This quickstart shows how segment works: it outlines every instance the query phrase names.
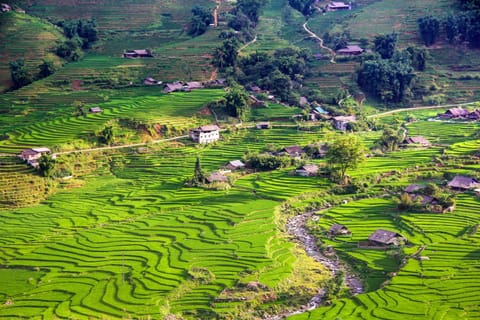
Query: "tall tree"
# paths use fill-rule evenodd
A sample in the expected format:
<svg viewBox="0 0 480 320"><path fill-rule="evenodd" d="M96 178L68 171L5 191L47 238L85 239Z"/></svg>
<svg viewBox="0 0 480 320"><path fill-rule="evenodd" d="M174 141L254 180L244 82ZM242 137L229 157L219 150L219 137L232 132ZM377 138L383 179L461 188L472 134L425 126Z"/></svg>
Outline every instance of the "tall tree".
<svg viewBox="0 0 480 320"><path fill-rule="evenodd" d="M49 178L52 177L55 169L55 165L56 165L55 159L52 158L51 155L46 154L42 154L42 155L39 160L39 164L38 169L42 176Z"/></svg>
<svg viewBox="0 0 480 320"><path fill-rule="evenodd" d="M249 96L247 92L241 86L237 85L233 85L229 90L225 96L225 107L226 111L230 116L237 117L242 120L246 120L247 115L249 111Z"/></svg>
<svg viewBox="0 0 480 320"><path fill-rule="evenodd" d="M332 174L332 178L341 182L344 183L346 179L346 173L348 169L355 169L365 159L365 148L357 136L353 135L342 135L337 137L328 144L328 150L326 156L328 166Z"/></svg>
<svg viewBox="0 0 480 320"><path fill-rule="evenodd" d="M19 59L17 60L9 63L11 78L14 83L14 88L17 89L26 85L30 84L32 81L32 79L28 72L26 68L24 59Z"/></svg>
<svg viewBox="0 0 480 320"><path fill-rule="evenodd" d="M203 184L207 182L206 176L203 171L201 165L199 156L198 158L197 156L196 160L193 177L192 176L191 184L194 186L198 186Z"/></svg>
<svg viewBox="0 0 480 320"><path fill-rule="evenodd" d="M192 17L190 23L188 33L193 36L197 36L203 34L208 29L209 24L213 23L213 16L210 9L198 6L195 6L192 10Z"/></svg>
<svg viewBox="0 0 480 320"><path fill-rule="evenodd" d="M383 151L389 152L398 150L398 149L400 145L403 141L405 137L405 130L402 128L398 130L393 129L393 128L388 127L384 129L383 133L378 142L378 144Z"/></svg>
<svg viewBox="0 0 480 320"><path fill-rule="evenodd" d="M429 15L418 19L418 24L421 36L426 46L429 46L435 43L440 30L440 22L438 18L431 15Z"/></svg>
<svg viewBox="0 0 480 320"><path fill-rule="evenodd" d="M384 59L389 59L393 56L398 38L398 34L394 32L393 33L385 35L379 35L375 37L374 42L374 48L376 52L380 54L380 56Z"/></svg>

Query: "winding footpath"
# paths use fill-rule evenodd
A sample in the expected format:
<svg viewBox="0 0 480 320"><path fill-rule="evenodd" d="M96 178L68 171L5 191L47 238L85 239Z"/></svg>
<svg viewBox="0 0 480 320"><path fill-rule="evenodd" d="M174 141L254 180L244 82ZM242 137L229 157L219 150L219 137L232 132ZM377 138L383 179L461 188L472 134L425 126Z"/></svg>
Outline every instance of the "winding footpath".
<svg viewBox="0 0 480 320"><path fill-rule="evenodd" d="M327 50L330 53L331 57L330 61L331 63L335 63L335 56L336 54L334 50L328 47L324 46L323 41L323 39L321 38L309 29L308 30L307 23L306 21L303 25L304 30L312 37L316 39L318 41L320 48Z"/></svg>

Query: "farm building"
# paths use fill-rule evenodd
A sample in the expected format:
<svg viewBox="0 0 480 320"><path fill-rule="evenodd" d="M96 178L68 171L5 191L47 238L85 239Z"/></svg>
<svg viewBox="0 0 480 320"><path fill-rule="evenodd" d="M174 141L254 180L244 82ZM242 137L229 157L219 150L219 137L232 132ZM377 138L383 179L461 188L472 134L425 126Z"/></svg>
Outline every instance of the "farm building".
<svg viewBox="0 0 480 320"><path fill-rule="evenodd" d="M328 118L329 112L320 107L321 106L314 108L310 114L309 113L310 120L319 120L323 118Z"/></svg>
<svg viewBox="0 0 480 320"><path fill-rule="evenodd" d="M220 182L228 182L228 177L219 172L213 172L208 178L207 176L207 180L209 183Z"/></svg>
<svg viewBox="0 0 480 320"><path fill-rule="evenodd" d="M327 9L329 11L347 10L350 10L351 8L352 7L348 4L343 3L345 2L333 1L328 4Z"/></svg>
<svg viewBox="0 0 480 320"><path fill-rule="evenodd" d="M255 96L253 95L248 96L250 97L250 101L252 106L257 107L261 107L265 106L265 102L259 99Z"/></svg>
<svg viewBox="0 0 480 320"><path fill-rule="evenodd" d="M259 129L269 129L270 127L270 122L266 121L264 122L260 122L256 124L256 128Z"/></svg>
<svg viewBox="0 0 480 320"><path fill-rule="evenodd" d="M285 154L291 157L296 158L300 158L302 154L304 154L305 153L302 147L295 145L296 146L291 146L283 148L280 152L279 154L281 155Z"/></svg>
<svg viewBox="0 0 480 320"><path fill-rule="evenodd" d="M153 55L149 50L143 49L139 49L141 50L132 50L124 51L123 53L123 57L126 58L142 58L153 57Z"/></svg>
<svg viewBox="0 0 480 320"><path fill-rule="evenodd" d="M431 143L422 136L414 136L412 137L407 137L404 141L403 143L409 145L411 144L416 145L421 145L427 147L427 146L431 146Z"/></svg>
<svg viewBox="0 0 480 320"><path fill-rule="evenodd" d="M454 118L459 118L467 116L469 112L466 110L460 107L457 107L447 110L445 113L437 115L441 118L451 119Z"/></svg>
<svg viewBox="0 0 480 320"><path fill-rule="evenodd" d="M162 81L158 81L155 79L151 77L146 77L148 78L145 78L143 82L145 86L146 85L158 85L162 84Z"/></svg>
<svg viewBox="0 0 480 320"><path fill-rule="evenodd" d="M318 143L314 144L310 144L305 148L311 150L308 152L311 157L316 159L325 157L328 151L328 147L327 144L322 143Z"/></svg>
<svg viewBox="0 0 480 320"><path fill-rule="evenodd" d="M301 98L300 96L299 102L300 106L306 106L304 105L308 104L308 99L306 97L302 96Z"/></svg>
<svg viewBox="0 0 480 320"><path fill-rule="evenodd" d="M242 169L246 166L245 165L241 160L232 160L234 161L229 161L224 167L225 169L232 170L232 171L235 170Z"/></svg>
<svg viewBox="0 0 480 320"><path fill-rule="evenodd" d="M353 115L349 116L337 116L333 118L333 124L336 129L344 131L347 130L347 126L349 123L356 122L356 117Z"/></svg>
<svg viewBox="0 0 480 320"><path fill-rule="evenodd" d="M345 48L344 48L337 50L337 53L341 55L358 55L364 52L364 49L363 49L357 45L349 45Z"/></svg>
<svg viewBox="0 0 480 320"><path fill-rule="evenodd" d="M465 190L472 189L476 188L480 186L480 184L478 180L474 178L466 176L457 175L448 183L448 187L455 189Z"/></svg>
<svg viewBox="0 0 480 320"><path fill-rule="evenodd" d="M186 82L188 83L184 84L183 89L188 91L191 90L200 89L204 87L201 82L196 81L192 81L190 82Z"/></svg>
<svg viewBox="0 0 480 320"><path fill-rule="evenodd" d="M381 229L379 229L369 236L368 240L371 245L376 246L391 246L389 245L397 246L403 243L407 243L407 239L400 234L395 232L390 231Z"/></svg>
<svg viewBox="0 0 480 320"><path fill-rule="evenodd" d="M97 113L101 113L102 111L103 110L99 107L91 107L93 108L89 108L89 112L92 113L96 114Z"/></svg>
<svg viewBox="0 0 480 320"><path fill-rule="evenodd" d="M192 140L201 144L205 144L212 143L218 141L220 137L219 132L219 127L216 125L205 125L196 129L190 130L190 137Z"/></svg>
<svg viewBox="0 0 480 320"><path fill-rule="evenodd" d="M164 89L163 91L166 93L172 93L170 92L180 91L184 89L184 86L182 82L176 81L177 82L169 83L165 84Z"/></svg>
<svg viewBox="0 0 480 320"><path fill-rule="evenodd" d="M419 200L422 205L434 205L438 203L438 201L434 198L430 196L426 195L410 194L409 194L412 200L413 201L415 202Z"/></svg>
<svg viewBox="0 0 480 320"><path fill-rule="evenodd" d="M475 110L471 112L467 115L467 119L474 121L479 121L480 119L480 109L476 109L478 110Z"/></svg>
<svg viewBox="0 0 480 320"><path fill-rule="evenodd" d="M344 225L340 224L334 224L330 227L329 231L330 235L334 235L332 236L339 235L344 235L349 234L351 233L349 229Z"/></svg>
<svg viewBox="0 0 480 320"><path fill-rule="evenodd" d="M254 85L250 87L250 91L254 93L261 93L262 91L263 90L259 87L255 85Z"/></svg>
<svg viewBox="0 0 480 320"><path fill-rule="evenodd" d="M295 170L295 174L297 175L304 176L313 176L317 174L319 170L319 167L316 165L312 164L308 164L300 167Z"/></svg>
<svg viewBox="0 0 480 320"><path fill-rule="evenodd" d="M7 4L3 3L1 3L0 6L0 11L3 12L7 12L11 11L11 6Z"/></svg>
<svg viewBox="0 0 480 320"><path fill-rule="evenodd" d="M27 149L23 150L19 156L18 154L18 157L27 162L30 166L37 167L38 165L38 161L41 157L42 155L47 154L51 154L51 150L49 148L43 147L38 147L40 148L35 148Z"/></svg>
<svg viewBox="0 0 480 320"><path fill-rule="evenodd" d="M412 193L422 189L426 187L424 185L412 184L404 188L404 192L408 193Z"/></svg>

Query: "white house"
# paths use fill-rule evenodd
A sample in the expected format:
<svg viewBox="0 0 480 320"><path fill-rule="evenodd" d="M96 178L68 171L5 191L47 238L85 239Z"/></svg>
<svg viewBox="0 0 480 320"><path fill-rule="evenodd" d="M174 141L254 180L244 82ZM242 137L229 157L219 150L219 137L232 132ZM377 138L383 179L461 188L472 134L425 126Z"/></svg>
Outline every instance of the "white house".
<svg viewBox="0 0 480 320"><path fill-rule="evenodd" d="M43 147L38 147L40 148L35 148L27 149L23 150L19 156L18 154L18 157L27 162L30 166L37 167L38 165L38 161L44 153L45 154L51 154L51 150L49 148Z"/></svg>
<svg viewBox="0 0 480 320"><path fill-rule="evenodd" d="M216 125L205 125L196 129L190 130L190 137L192 140L201 144L205 144L212 143L218 141L220 137L219 132L219 127Z"/></svg>

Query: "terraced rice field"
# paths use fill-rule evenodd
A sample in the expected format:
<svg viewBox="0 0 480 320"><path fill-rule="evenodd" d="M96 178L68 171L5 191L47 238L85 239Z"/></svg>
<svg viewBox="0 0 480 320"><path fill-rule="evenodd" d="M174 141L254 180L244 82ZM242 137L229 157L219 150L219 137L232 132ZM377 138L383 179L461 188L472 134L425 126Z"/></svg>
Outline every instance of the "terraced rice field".
<svg viewBox="0 0 480 320"><path fill-rule="evenodd" d="M210 117L198 114L198 119L191 116L198 113L205 103L218 99L223 95L223 90L199 90L186 93L174 93L166 95L152 89L150 95L137 98L112 99L111 101L95 104L101 106L103 112L99 114L89 114L85 116L74 116L57 117L53 120L39 122L21 127L16 127L14 131L9 131L9 139L0 141L0 152L7 153L16 153L25 148L37 146L43 146L54 147L78 139L85 138L102 128L109 120L122 118L127 119L133 119L175 127L179 130L190 128L202 122L211 122ZM33 118L29 118L30 124Z"/></svg>
<svg viewBox="0 0 480 320"><path fill-rule="evenodd" d="M194 156L201 155L204 170L214 170L229 160L240 158L245 150L237 148L240 142L252 141L251 148L261 148L265 143L288 144L299 141L295 130L265 130L260 133L244 131L226 140L222 147L204 148L189 147L185 148L165 147L148 154L113 154L111 165L99 171L100 177L88 179L83 187L59 192L40 205L34 207L2 212L2 270L4 274L20 272L15 286L9 280L0 290L0 298L14 302L0 309L0 317L31 316L79 318L98 317L121 318L129 315L161 317L169 313L178 313L205 318L205 312L211 312L210 303L224 288L234 286L241 273L258 272L258 281L272 287L290 274L295 260L290 251L291 246L280 236L275 224L274 209L281 200L301 190L315 189L318 185L315 179L294 177L285 172L275 173L264 183L254 177L251 183L258 183L259 194L253 194L250 179L227 191L213 191L183 187L183 180L193 172ZM194 268L203 268L214 276L208 280L193 279L187 274ZM285 190L285 184L298 186L297 190ZM312 138L307 135L300 139L306 142Z"/></svg>
<svg viewBox="0 0 480 320"><path fill-rule="evenodd" d="M407 263L395 277L381 289L334 302L331 306L318 309L310 313L291 317L291 319L347 318L358 319L403 319L407 318L424 319L446 319L463 318L474 319L480 316L477 280L479 276L480 256L478 246L480 239L476 231L471 231L478 221L479 198L470 194L458 195L457 209L451 214L440 214L411 213L398 215L392 202L386 199L371 199L354 202L326 212L319 221L321 228L327 229L334 223L346 224L352 232L352 237L337 238L338 241L325 240L327 244L332 244L338 252L356 261L355 265L366 265L370 271L367 275L367 284L377 286L388 276L384 272L394 271L400 261L384 251L357 248L356 243L365 239L378 227L402 233L411 242L411 247L406 249L407 253L412 254L421 246L426 246L420 255L427 258L420 260L410 258Z"/></svg>

